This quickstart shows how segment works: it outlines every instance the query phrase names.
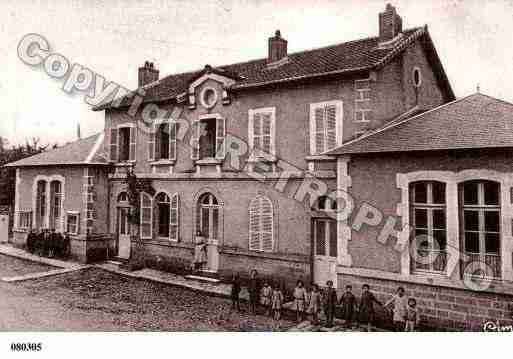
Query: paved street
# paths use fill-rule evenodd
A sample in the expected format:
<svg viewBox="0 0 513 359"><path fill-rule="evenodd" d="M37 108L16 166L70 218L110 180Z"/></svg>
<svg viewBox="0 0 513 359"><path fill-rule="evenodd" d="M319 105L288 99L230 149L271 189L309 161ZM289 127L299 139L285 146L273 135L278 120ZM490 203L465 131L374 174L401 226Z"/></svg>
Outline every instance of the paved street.
<svg viewBox="0 0 513 359"><path fill-rule="evenodd" d="M257 331L284 330L293 324L287 321L276 323L263 316L250 316L231 311L229 300L212 296L178 287L125 277L96 268L90 268L65 274L33 280L11 283L0 282L0 330L47 330L128 331L136 330L191 331ZM18 265L17 259L1 257L0 257L0 276L7 276L1 270L9 266L4 263L10 262L12 267Z"/></svg>

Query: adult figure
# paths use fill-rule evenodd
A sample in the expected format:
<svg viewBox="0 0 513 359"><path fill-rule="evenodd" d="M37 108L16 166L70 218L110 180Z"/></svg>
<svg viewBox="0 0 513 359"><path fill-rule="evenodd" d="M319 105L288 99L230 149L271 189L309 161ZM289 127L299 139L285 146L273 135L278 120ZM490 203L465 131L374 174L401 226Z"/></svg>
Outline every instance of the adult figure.
<svg viewBox="0 0 513 359"><path fill-rule="evenodd" d="M193 268L194 270L198 270L202 269L207 260L206 245L207 245L206 240L206 238L205 238L200 230L198 230L196 235L194 245L195 243L194 249Z"/></svg>

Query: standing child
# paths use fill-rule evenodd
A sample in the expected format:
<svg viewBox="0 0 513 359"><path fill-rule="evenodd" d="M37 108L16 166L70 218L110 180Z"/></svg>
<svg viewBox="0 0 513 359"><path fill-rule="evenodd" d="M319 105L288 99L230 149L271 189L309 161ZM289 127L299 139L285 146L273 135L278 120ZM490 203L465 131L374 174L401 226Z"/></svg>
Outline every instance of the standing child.
<svg viewBox="0 0 513 359"><path fill-rule="evenodd" d="M405 320L406 322L405 327L405 331L415 331L415 329L418 325L419 323L419 319L418 310L416 306L416 300L413 298L409 298L408 301L408 305L406 311Z"/></svg>
<svg viewBox="0 0 513 359"><path fill-rule="evenodd" d="M333 281L329 280L326 282L327 288L325 298L325 308L324 308L326 316L326 328L332 328L334 319L337 302L337 296L336 291L333 287Z"/></svg>
<svg viewBox="0 0 513 359"><path fill-rule="evenodd" d="M357 305L356 298L352 292L352 285L346 285L346 290L340 299L340 303L342 311L343 318L345 321L345 326L349 328L352 326L352 321L354 317L355 309Z"/></svg>
<svg viewBox="0 0 513 359"><path fill-rule="evenodd" d="M294 301L294 308L296 312L296 318L297 322L300 322L304 320L304 315L306 299L306 291L304 287L304 284L302 280L298 280L295 288L293 293Z"/></svg>
<svg viewBox="0 0 513 359"><path fill-rule="evenodd" d="M382 306L382 302L378 301L372 292L370 292L370 288L368 284L364 284L362 287L362 293L360 301L359 310L359 319L360 323L367 326L367 331L370 332L371 330L371 324L374 318L374 303L378 304L378 305Z"/></svg>
<svg viewBox="0 0 513 359"><path fill-rule="evenodd" d="M236 308L239 313L240 311L240 300L239 296L241 289L240 279L238 274L233 274L231 283L232 285L231 290L232 310Z"/></svg>
<svg viewBox="0 0 513 359"><path fill-rule="evenodd" d="M386 308L393 305L393 319L395 331L401 332L405 330L405 319L407 307L407 303L408 299L405 295L405 291L403 287L398 287L396 294L389 300L385 303L384 307Z"/></svg>
<svg viewBox="0 0 513 359"><path fill-rule="evenodd" d="M266 315L270 316L272 312L271 305L272 288L271 287L268 283L269 282L264 282L264 285L261 290L261 296L260 301L261 305L265 308L266 314Z"/></svg>
<svg viewBox="0 0 513 359"><path fill-rule="evenodd" d="M284 298L283 294L278 283L276 283L274 287L271 299L271 303L275 321L276 320L280 320L281 318L281 311Z"/></svg>
<svg viewBox="0 0 513 359"><path fill-rule="evenodd" d="M321 293L317 284L313 284L312 290L310 294L308 309L308 314L309 312L312 316L312 324L317 325L318 323L318 319L319 313L321 309L322 304L321 301Z"/></svg>

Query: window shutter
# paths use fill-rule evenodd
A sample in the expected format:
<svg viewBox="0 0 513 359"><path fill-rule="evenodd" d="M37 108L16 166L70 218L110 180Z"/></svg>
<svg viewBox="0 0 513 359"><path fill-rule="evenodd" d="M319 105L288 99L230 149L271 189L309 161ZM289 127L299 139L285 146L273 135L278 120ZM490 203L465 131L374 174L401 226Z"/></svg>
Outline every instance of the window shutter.
<svg viewBox="0 0 513 359"><path fill-rule="evenodd" d="M141 193L141 200L140 223L140 233L141 239L152 239L152 227L153 221L152 217L153 215L152 206L153 206L152 202L152 198L148 195L144 193Z"/></svg>
<svg viewBox="0 0 513 359"><path fill-rule="evenodd" d="M316 107L314 111L314 125L315 129L314 132L315 140L314 145L315 149L314 150L314 154L320 153L324 151L325 141L325 137L324 132L325 128L324 115L324 108L320 107Z"/></svg>
<svg viewBox="0 0 513 359"><path fill-rule="evenodd" d="M110 157L110 161L115 162L119 161L118 160L118 132L117 128L111 128L110 131L110 147L109 151Z"/></svg>
<svg viewBox="0 0 513 359"><path fill-rule="evenodd" d="M178 124L175 122L171 122L169 125L169 159L172 160L176 160L177 143L176 138L177 134L177 130Z"/></svg>
<svg viewBox="0 0 513 359"><path fill-rule="evenodd" d="M154 156L155 160L157 160L161 159L161 143L162 139L161 128L160 124L156 124L155 127L155 149Z"/></svg>
<svg viewBox="0 0 513 359"><path fill-rule="evenodd" d="M150 130L148 144L148 157L149 161L151 161L155 160L155 149L156 131L155 127L154 125L150 127Z"/></svg>
<svg viewBox="0 0 513 359"><path fill-rule="evenodd" d="M260 228L259 219L259 198L257 197L250 202L249 215L249 250L258 251L260 250L260 245L259 226Z"/></svg>
<svg viewBox="0 0 513 359"><path fill-rule="evenodd" d="M267 198L261 197L261 212L260 216L261 228L261 241L262 251L269 252L273 251L273 210L271 201Z"/></svg>
<svg viewBox="0 0 513 359"><path fill-rule="evenodd" d="M129 161L135 161L136 159L136 145L137 137L136 139L137 131L137 127L130 127L130 138L129 157Z"/></svg>
<svg viewBox="0 0 513 359"><path fill-rule="evenodd" d="M335 148L337 144L337 135L336 131L337 127L337 105L328 105L325 107L326 121L326 137L325 141L326 145L325 151L330 150Z"/></svg>
<svg viewBox="0 0 513 359"><path fill-rule="evenodd" d="M171 201L170 212L170 240L177 241L178 241L179 237L179 198L178 194L176 194L172 197Z"/></svg>
<svg viewBox="0 0 513 359"><path fill-rule="evenodd" d="M248 142L249 146L250 156L252 155L252 150L254 147L254 125L255 115L256 115L253 110L249 110L248 113Z"/></svg>
<svg viewBox="0 0 513 359"><path fill-rule="evenodd" d="M199 158L199 137L200 125L200 121L196 120L192 123L192 128L191 149L191 159L196 160L200 159Z"/></svg>
<svg viewBox="0 0 513 359"><path fill-rule="evenodd" d="M262 148L262 136L261 138L262 133L261 124L262 124L261 119L262 118L260 113L255 113L254 115L253 128L253 148L252 146L253 154L256 158L260 155L260 151Z"/></svg>
<svg viewBox="0 0 513 359"><path fill-rule="evenodd" d="M216 122L216 158L219 159L224 159L225 157L225 136L226 132L225 123L225 119L223 118L218 118Z"/></svg>

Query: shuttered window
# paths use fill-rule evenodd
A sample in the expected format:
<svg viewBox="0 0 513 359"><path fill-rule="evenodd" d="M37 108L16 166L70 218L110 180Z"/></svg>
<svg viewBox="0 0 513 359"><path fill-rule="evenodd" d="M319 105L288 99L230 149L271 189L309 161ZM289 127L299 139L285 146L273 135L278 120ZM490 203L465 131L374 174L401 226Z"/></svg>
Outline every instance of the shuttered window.
<svg viewBox="0 0 513 359"><path fill-rule="evenodd" d="M192 124L192 129L191 144L190 142L191 148L191 159L196 160L200 159L199 158L199 145L200 129L200 125L201 125L199 120L195 120Z"/></svg>
<svg viewBox="0 0 513 359"><path fill-rule="evenodd" d="M214 156L218 159L224 159L225 157L225 140L226 132L225 119L223 118L217 118L216 123L216 156Z"/></svg>
<svg viewBox="0 0 513 359"><path fill-rule="evenodd" d="M129 161L135 161L136 159L136 148L137 132L137 128L135 127L130 127L130 138L129 157Z"/></svg>
<svg viewBox="0 0 513 359"><path fill-rule="evenodd" d="M174 194L171 200L170 217L170 240L173 241L178 241L179 239L179 198L178 194Z"/></svg>
<svg viewBox="0 0 513 359"><path fill-rule="evenodd" d="M157 123L149 134L148 147L148 158L150 161L163 159L176 160L176 146L177 122L165 122L163 123Z"/></svg>
<svg viewBox="0 0 513 359"><path fill-rule="evenodd" d="M110 161L115 162L131 161L132 162L136 161L137 126L136 128L134 124L130 123L128 124L120 125L116 128L111 128L110 131L109 151Z"/></svg>
<svg viewBox="0 0 513 359"><path fill-rule="evenodd" d="M250 202L249 213L249 249L254 251L271 252L274 250L273 223L273 211L272 202L267 197L261 196L257 196Z"/></svg>
<svg viewBox="0 0 513 359"><path fill-rule="evenodd" d="M319 154L333 149L342 144L343 109L342 101L330 101L328 102L318 103L310 105L310 148L311 154Z"/></svg>
<svg viewBox="0 0 513 359"><path fill-rule="evenodd" d="M118 160L118 132L117 128L111 128L110 133L110 145L109 147L110 161L115 162L119 161Z"/></svg>
<svg viewBox="0 0 513 359"><path fill-rule="evenodd" d="M249 132L248 136L252 157L265 157L265 154L276 155L275 144L275 108L265 108L261 109L249 110L249 119L248 128Z"/></svg>
<svg viewBox="0 0 513 359"><path fill-rule="evenodd" d="M151 196L145 193L141 193L140 224L140 235L142 239L152 239L152 227L153 215L152 211L153 203Z"/></svg>

